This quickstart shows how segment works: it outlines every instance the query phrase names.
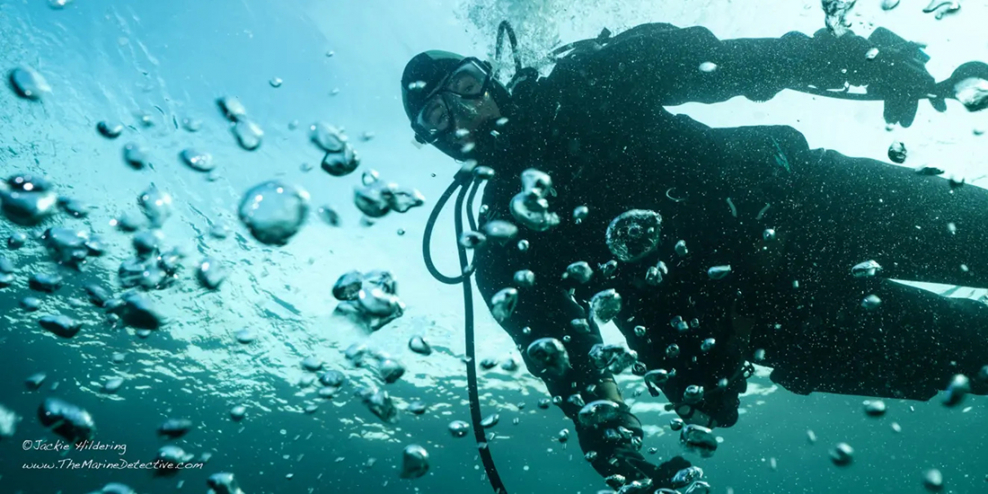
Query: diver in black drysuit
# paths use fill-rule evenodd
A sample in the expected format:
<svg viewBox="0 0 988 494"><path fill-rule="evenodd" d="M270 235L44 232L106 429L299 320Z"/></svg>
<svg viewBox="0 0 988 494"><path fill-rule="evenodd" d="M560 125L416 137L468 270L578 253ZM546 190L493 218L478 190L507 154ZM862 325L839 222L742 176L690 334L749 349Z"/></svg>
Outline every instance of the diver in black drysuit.
<svg viewBox="0 0 988 494"><path fill-rule="evenodd" d="M969 374L973 393L985 394L985 384L974 377L988 361L988 306L975 301L944 297L892 281L896 279L987 287L988 191L874 160L847 157L833 150L811 149L799 131L785 125L713 129L662 107L690 102L718 103L739 95L761 102L787 88L827 94L827 90L866 85L868 98L884 100L886 121L910 126L921 98L943 111L960 81L974 77L988 80L988 65L968 62L939 85L926 71L922 50L881 28L871 36L790 33L778 39L719 40L703 27L678 28L667 24L646 24L600 42L586 43L558 61L548 77L522 79L510 92L489 78L482 89L508 121L487 119L467 136L454 133L468 114L447 109L452 124L423 128L422 122L445 116L440 109L421 117L427 99L446 90L446 76L463 62L449 52L423 52L409 63L402 80L405 109L421 142L431 142L452 157L492 168L496 173L484 189L481 223L500 218L517 224L530 249L489 241L474 253L477 284L489 306L496 291L516 285L513 274L527 268L535 273L535 285L519 289L517 307L501 324L518 345L531 372L540 377L576 426L582 449L598 453L591 463L600 474L652 479L654 488L668 486L671 475L690 464L678 456L658 467L645 462L634 441L608 439L601 427L582 427L576 417L581 404L605 398L622 404L616 423L641 436L641 425L623 403L609 373L594 366L587 353L601 340L595 325L589 333L579 332L569 321L587 318L587 302L599 291L615 288L624 302L615 322L646 369L676 370L660 388L685 422L718 427L733 426L755 353L773 370L771 380L794 393L823 392L927 400L946 387L955 373ZM604 237L613 218L635 208L661 214L660 244L641 260L620 263L610 278L597 267L615 258ZM545 231L529 230L514 218L508 205L521 190L520 173L532 167L550 175L556 195L546 198L562 223ZM550 374L524 350L540 337L563 340L571 366L563 375ZM561 277L569 264L585 260L596 272L586 285ZM873 277L852 277L851 267L872 259L883 268ZM669 270L658 285L646 283L646 271L662 261ZM684 390L690 385L702 386L707 393L699 403L685 403ZM676 315L700 325L680 333L669 324ZM708 268L730 265L729 275L712 280ZM590 214L577 225L570 212L587 205ZM861 301L875 294L882 302L870 311ZM682 239L689 251L681 257L673 246ZM701 352L701 342L714 337L714 348ZM641 337L633 330L639 324L648 330ZM666 351L678 344L678 356Z"/></svg>

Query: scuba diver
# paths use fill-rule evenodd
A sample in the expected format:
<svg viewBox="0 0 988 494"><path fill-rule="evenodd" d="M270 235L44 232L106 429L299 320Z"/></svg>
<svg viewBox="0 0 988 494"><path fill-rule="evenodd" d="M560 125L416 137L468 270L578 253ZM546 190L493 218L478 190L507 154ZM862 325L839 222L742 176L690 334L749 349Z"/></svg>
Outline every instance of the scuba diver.
<svg viewBox="0 0 988 494"><path fill-rule="evenodd" d="M893 280L988 287L988 259L982 253L988 234L988 191L943 178L933 166L914 169L810 147L802 134L788 126L712 128L663 108L690 102L715 103L739 96L765 102L786 88L834 98L883 101L887 123L911 126L921 99L944 112L947 99L957 99L973 112L988 103L988 64L967 62L940 84L927 72L922 47L879 28L870 36L789 33L780 38L719 40L707 29L654 23L562 47L547 78L515 61L515 78L503 85L487 62L442 51L421 52L407 64L401 80L404 107L417 139L466 164L438 204L426 229L425 261L436 276L427 245L435 219L456 186L474 185L466 204L469 215L478 182L485 180L479 219L462 232L463 191L457 200L457 229L462 275L444 281L466 283L469 342L473 332L468 280L472 273L495 318L517 344L531 373L543 379L554 401L574 422L581 445L593 467L604 476L650 481L651 488L678 487L671 479L690 463L679 456L655 466L640 454L642 427L622 399L612 375L631 364L655 396L661 391L684 422L710 428L734 426L754 361L772 368L771 381L795 393L826 392L929 401L959 374L971 376L970 383L955 381L951 393L988 393L982 369L988 362L988 305L973 300L949 298ZM598 325L612 321L623 334L630 351L602 344ZM586 408L601 399L615 406L604 422L587 420ZM902 163L906 153L902 147L890 150L890 160ZM465 248L474 248L473 261L467 264Z"/></svg>

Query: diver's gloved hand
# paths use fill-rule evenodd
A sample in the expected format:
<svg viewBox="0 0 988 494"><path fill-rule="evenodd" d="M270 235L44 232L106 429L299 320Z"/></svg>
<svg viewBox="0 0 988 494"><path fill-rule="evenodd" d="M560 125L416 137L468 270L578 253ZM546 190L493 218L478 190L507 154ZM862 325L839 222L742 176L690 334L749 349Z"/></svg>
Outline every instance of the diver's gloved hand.
<svg viewBox="0 0 988 494"><path fill-rule="evenodd" d="M650 492L654 492L660 489L673 489L680 486L675 485L673 481L679 471L693 466L689 461L680 456L676 456L659 465L652 464L644 460L628 460L640 463L637 468L645 473L651 481Z"/></svg>
<svg viewBox="0 0 988 494"><path fill-rule="evenodd" d="M640 481L650 483L647 493L660 488L671 488L673 477L681 470L690 466L689 462L680 457L675 457L660 465L655 465L647 461L640 452L643 431L639 420L630 412L630 408L625 404L621 403L615 418L599 427L593 428L583 428L578 431L581 448L586 452L593 452L594 457L591 461L592 466L603 476L621 475L627 482Z"/></svg>
<svg viewBox="0 0 988 494"><path fill-rule="evenodd" d="M854 72L848 81L854 85L866 85L868 95L879 97L885 101L884 116L887 123L909 127L913 122L917 113L920 99L929 99L932 106L941 113L947 109L943 98L939 96L939 90L935 80L928 72L925 66L930 57L922 50L923 45L905 40L886 29L881 28L876 30L868 40L871 47L879 51L871 60L865 60L857 65L862 69Z"/></svg>
<svg viewBox="0 0 988 494"><path fill-rule="evenodd" d="M949 78L937 85L937 93L940 98L955 99L959 101L970 111L978 111L988 108L988 64L980 62L968 62L957 68Z"/></svg>

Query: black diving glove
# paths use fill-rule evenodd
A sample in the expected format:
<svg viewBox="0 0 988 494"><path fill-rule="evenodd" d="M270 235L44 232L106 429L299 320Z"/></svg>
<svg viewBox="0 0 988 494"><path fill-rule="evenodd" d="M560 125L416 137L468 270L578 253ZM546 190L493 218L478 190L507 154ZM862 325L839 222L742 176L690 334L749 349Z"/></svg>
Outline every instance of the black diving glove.
<svg viewBox="0 0 988 494"><path fill-rule="evenodd" d="M616 416L612 421L595 428L583 428L578 431L581 448L592 456L591 465L602 475L608 478L608 483L615 485L640 481L643 485L643 492L652 492L661 488L673 488L672 480L678 472L692 465L681 457L677 456L659 465L655 465L647 461L640 452L643 433L640 421L630 411L629 407L622 403Z"/></svg>
<svg viewBox="0 0 988 494"><path fill-rule="evenodd" d="M854 85L865 85L869 96L875 96L884 100L884 118L887 123L909 127L913 122L917 113L920 99L928 99L936 111L942 112L946 110L946 105L933 76L929 74L925 66L930 58L922 49L923 45L905 40L886 29L880 27L867 39L871 52L867 52L865 59L855 64L860 70L850 72L849 82Z"/></svg>
<svg viewBox="0 0 988 494"><path fill-rule="evenodd" d="M950 78L937 85L937 93L940 97L959 100L969 111L978 111L988 108L988 64L981 62L969 62L962 65L955 70Z"/></svg>

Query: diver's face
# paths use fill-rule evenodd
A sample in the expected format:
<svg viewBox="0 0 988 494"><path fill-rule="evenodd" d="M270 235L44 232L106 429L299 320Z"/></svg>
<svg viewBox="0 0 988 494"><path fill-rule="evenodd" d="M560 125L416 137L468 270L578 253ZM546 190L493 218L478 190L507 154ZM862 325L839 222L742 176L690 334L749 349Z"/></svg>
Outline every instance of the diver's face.
<svg viewBox="0 0 988 494"><path fill-rule="evenodd" d="M487 66L474 59L467 59L455 69L429 98L412 125L420 135L451 156L469 144L478 142L476 136L481 132L487 132L501 116L501 112L490 92L490 74Z"/></svg>
<svg viewBox="0 0 988 494"><path fill-rule="evenodd" d="M501 116L500 110L488 91L481 98L470 100L464 100L459 104L450 105L451 112L454 116L453 120L454 124L453 131L443 135L440 139L449 145L460 148L474 141L476 133L481 129L489 129Z"/></svg>

